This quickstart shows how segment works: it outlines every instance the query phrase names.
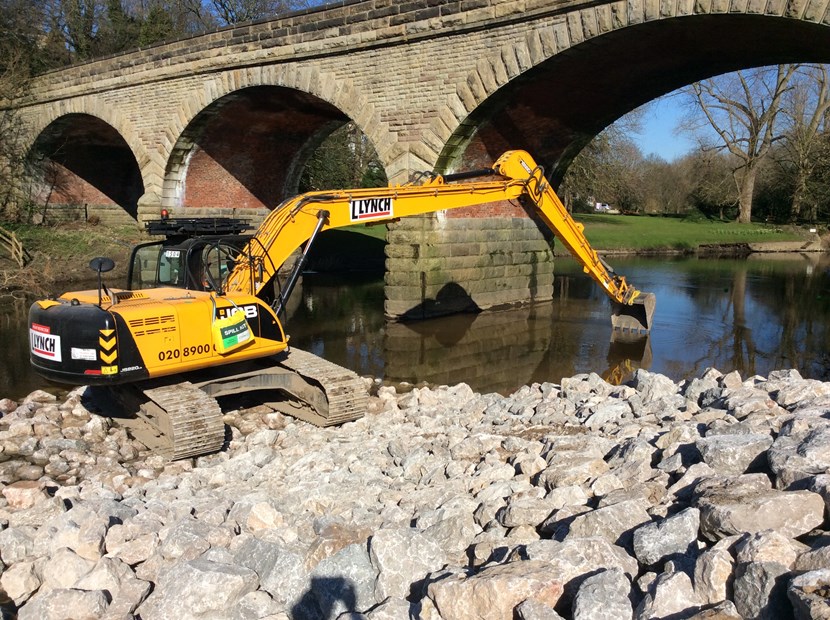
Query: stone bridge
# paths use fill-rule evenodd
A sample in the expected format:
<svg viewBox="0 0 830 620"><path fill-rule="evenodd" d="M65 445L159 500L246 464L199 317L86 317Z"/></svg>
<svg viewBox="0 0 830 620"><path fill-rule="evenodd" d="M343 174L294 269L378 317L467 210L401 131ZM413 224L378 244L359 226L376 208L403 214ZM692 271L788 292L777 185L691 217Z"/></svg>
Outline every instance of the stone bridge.
<svg viewBox="0 0 830 620"><path fill-rule="evenodd" d="M65 174L48 188L48 200L54 205L86 205L86 209L140 220L156 215L163 206L173 213L262 213L296 192L300 175L313 150L336 128L351 119L373 144L391 182L405 182L415 170L455 171L489 165L504 149L525 148L544 166L556 184L580 149L608 124L644 103L690 82L735 69L792 61L830 62L829 0L348 0L274 20L230 28L52 72L39 78L25 101L17 102L28 125L30 146L58 164ZM426 253L414 249L464 241L471 252L453 264L421 266L400 281L401 299L387 301L387 312L398 315L416 306L489 307L519 301L551 298L552 282L549 245L516 205L495 205L462 214L483 219L470 236L463 232L471 227L452 217L419 219L390 234L387 269L395 273ZM476 285L463 287L465 296L449 295L446 284L475 281ZM516 227L521 241L501 243L502 229Z"/></svg>

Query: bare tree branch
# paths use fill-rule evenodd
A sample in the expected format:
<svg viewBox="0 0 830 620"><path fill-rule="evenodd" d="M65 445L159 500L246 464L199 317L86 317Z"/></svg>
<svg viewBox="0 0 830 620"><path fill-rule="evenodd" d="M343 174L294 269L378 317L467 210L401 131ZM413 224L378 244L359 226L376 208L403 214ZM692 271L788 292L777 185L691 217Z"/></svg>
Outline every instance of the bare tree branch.
<svg viewBox="0 0 830 620"><path fill-rule="evenodd" d="M736 160L732 172L739 195L739 209L738 222L749 222L751 218L753 193L758 167L767 155L773 143L781 138L778 117L781 112L783 99L798 65L779 65L773 69L763 68L738 72L692 84L687 91L706 120L710 128L719 138L719 148L727 150Z"/></svg>

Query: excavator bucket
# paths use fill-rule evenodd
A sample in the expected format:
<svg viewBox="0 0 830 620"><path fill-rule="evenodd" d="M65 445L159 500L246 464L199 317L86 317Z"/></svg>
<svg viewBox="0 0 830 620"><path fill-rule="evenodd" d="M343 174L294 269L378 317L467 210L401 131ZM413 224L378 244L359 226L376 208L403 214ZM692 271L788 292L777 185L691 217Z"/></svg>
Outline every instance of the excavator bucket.
<svg viewBox="0 0 830 620"><path fill-rule="evenodd" d="M611 319L613 330L629 334L648 334L651 329L656 300L653 293L643 293L630 305L612 302L612 315Z"/></svg>

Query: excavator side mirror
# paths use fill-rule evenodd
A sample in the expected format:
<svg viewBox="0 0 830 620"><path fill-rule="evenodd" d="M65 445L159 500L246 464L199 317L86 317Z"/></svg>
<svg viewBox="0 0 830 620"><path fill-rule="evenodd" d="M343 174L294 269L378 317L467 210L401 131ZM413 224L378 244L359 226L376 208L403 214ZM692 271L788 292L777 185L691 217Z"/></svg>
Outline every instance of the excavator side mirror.
<svg viewBox="0 0 830 620"><path fill-rule="evenodd" d="M90 261L89 266L90 269L98 273L103 273L108 272L114 269L115 263L112 259L105 257L95 257Z"/></svg>
<svg viewBox="0 0 830 620"><path fill-rule="evenodd" d="M115 268L115 263L112 259L105 257L95 257L90 261L89 266L90 269L97 272L98 276L98 306L101 307L102 303L102 290L109 294L102 282L102 273L108 272Z"/></svg>

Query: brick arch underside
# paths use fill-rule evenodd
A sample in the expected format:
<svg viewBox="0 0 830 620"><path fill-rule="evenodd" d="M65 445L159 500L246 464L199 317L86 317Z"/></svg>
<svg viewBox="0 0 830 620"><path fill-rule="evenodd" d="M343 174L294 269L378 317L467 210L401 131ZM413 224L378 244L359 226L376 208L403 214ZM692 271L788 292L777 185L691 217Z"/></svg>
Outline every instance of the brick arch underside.
<svg viewBox="0 0 830 620"><path fill-rule="evenodd" d="M187 108L198 111L181 131L169 158L165 176L162 205L174 209L199 208L270 209L297 192L301 172L314 150L336 128L352 119L370 137L389 143L384 131L370 116L367 123L366 110L372 109L355 96L350 84L329 80L315 71L298 74L264 67L260 76L232 80L220 79L204 91L217 94L209 103L190 101Z"/></svg>
<svg viewBox="0 0 830 620"><path fill-rule="evenodd" d="M129 124L108 113L90 113L88 106L77 104L71 108L62 108L53 112L48 121L37 133L30 148L37 158L47 163L43 168L43 178L35 200L53 206L96 208L121 207L132 219L136 219L138 201L145 191L139 161L124 136L134 135Z"/></svg>
<svg viewBox="0 0 830 620"><path fill-rule="evenodd" d="M444 140L445 147L437 158L436 169L440 172L478 168L491 164L505 149L526 149L545 167L554 184L560 183L570 162L589 141L612 122L645 103L695 81L744 68L792 62L830 62L830 26L792 18L737 14L708 14L663 19L627 26L589 37L580 29L592 20L570 20L560 28L546 33L535 31L517 46L503 49L491 58L479 62L477 70L458 86L458 99L469 112L452 129L441 123L434 123L432 132ZM571 85L567 91L559 87L563 84Z"/></svg>

